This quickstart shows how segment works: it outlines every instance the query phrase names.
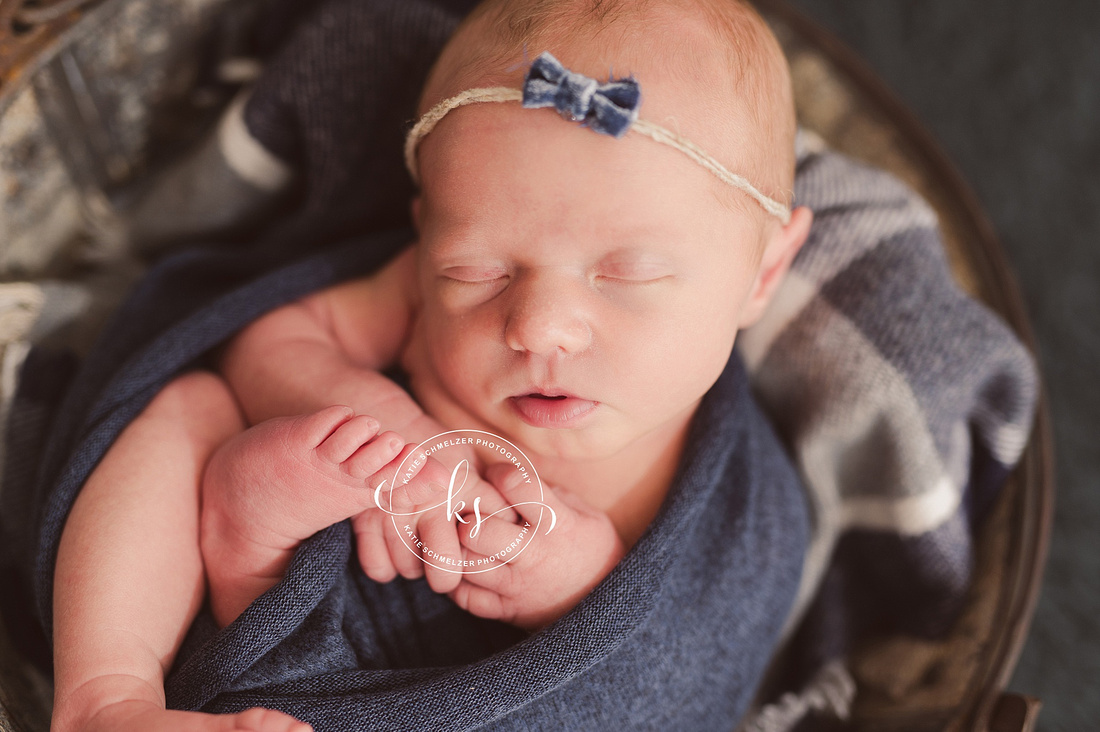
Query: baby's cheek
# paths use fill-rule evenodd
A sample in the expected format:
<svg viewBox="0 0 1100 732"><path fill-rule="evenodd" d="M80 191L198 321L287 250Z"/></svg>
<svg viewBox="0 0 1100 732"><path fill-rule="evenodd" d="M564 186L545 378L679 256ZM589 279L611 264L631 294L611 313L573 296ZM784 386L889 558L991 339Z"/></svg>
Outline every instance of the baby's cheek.
<svg viewBox="0 0 1100 732"><path fill-rule="evenodd" d="M407 338L400 354L399 361L402 368L409 374L419 373L425 364L425 327L422 315L418 314L412 321Z"/></svg>
<svg viewBox="0 0 1100 732"><path fill-rule="evenodd" d="M735 327L728 314L715 314L709 317L701 316L695 327L685 328L681 331L681 339L676 348L678 358L660 358L648 383L655 396L674 408L689 404L701 397L717 380L728 362L732 350Z"/></svg>
<svg viewBox="0 0 1100 732"><path fill-rule="evenodd" d="M440 327L425 334L426 346L425 350L431 367L438 375L443 385L457 396L472 389L491 362L491 354L483 337L467 325L459 323L448 323L444 321L439 323Z"/></svg>
<svg viewBox="0 0 1100 732"><path fill-rule="evenodd" d="M694 356L680 360L674 367L664 363L662 372L654 373L646 380L643 392L645 403L653 414L652 418L660 422L681 411L699 399L710 387L717 378L711 376L712 370L704 367L701 360Z"/></svg>

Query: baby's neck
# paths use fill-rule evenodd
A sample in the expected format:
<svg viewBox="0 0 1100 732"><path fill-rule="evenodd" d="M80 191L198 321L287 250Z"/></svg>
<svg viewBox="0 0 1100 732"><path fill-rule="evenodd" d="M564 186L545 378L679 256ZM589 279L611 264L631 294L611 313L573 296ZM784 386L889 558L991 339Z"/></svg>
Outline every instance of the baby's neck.
<svg viewBox="0 0 1100 732"><path fill-rule="evenodd" d="M615 526L626 547L632 547L655 517L669 490L684 448L694 409L690 409L686 414L641 438L611 457L596 461L556 460L539 455L538 466L540 477L548 484L566 486L595 509L605 512Z"/></svg>

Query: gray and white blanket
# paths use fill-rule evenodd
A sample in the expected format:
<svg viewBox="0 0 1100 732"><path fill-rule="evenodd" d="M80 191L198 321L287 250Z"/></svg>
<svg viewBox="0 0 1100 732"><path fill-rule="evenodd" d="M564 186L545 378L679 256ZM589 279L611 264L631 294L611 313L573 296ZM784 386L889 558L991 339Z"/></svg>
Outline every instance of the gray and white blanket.
<svg viewBox="0 0 1100 732"><path fill-rule="evenodd" d="M789 622L804 621L791 644L807 651L788 676L806 682L812 673L845 656L859 640L897 633L932 639L944 634L958 615L972 579L975 531L1027 444L1038 396L1038 379L1033 357L999 318L960 289L951 276L935 213L927 203L893 176L829 151L812 133L800 133L795 199L815 212L810 237L761 322L740 336L739 345L761 404L776 425L799 468L815 510L815 525L798 600ZM787 729L792 707L764 710L755 729Z"/></svg>

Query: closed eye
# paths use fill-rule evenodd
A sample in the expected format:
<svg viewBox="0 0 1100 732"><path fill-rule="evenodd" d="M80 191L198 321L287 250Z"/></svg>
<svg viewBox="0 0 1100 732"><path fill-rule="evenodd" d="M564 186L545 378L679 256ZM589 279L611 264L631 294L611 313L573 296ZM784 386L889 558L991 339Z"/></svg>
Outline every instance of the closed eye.
<svg viewBox="0 0 1100 732"><path fill-rule="evenodd" d="M472 267L450 267L441 274L444 279L459 283L470 284L484 284L496 282L507 277L507 273L501 270Z"/></svg>
<svg viewBox="0 0 1100 732"><path fill-rule="evenodd" d="M672 271L667 263L643 260L639 261L633 258L625 260L614 258L602 261L591 271L596 280L617 284L629 284L633 285L652 284L672 276Z"/></svg>
<svg viewBox="0 0 1100 732"><path fill-rule="evenodd" d="M653 284L672 277L672 275L666 275L654 277L616 277L605 275L599 275L596 279L614 284L639 285L646 285Z"/></svg>

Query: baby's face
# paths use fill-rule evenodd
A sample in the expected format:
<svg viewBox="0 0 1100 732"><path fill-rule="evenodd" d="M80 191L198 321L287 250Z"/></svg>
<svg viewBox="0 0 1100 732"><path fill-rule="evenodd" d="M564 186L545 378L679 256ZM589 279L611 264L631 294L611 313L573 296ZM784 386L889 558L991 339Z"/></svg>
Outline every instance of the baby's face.
<svg viewBox="0 0 1100 732"><path fill-rule="evenodd" d="M417 206L422 343L431 410L503 435L541 455L577 460L610 456L643 436L689 417L727 363L758 270L766 216L729 206L721 182L677 151L632 133L617 140L564 121L550 110L526 110L515 104L484 104L453 111L420 146L422 196Z"/></svg>

